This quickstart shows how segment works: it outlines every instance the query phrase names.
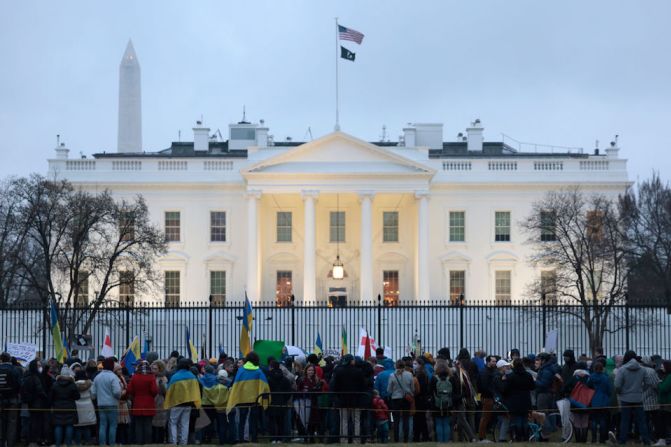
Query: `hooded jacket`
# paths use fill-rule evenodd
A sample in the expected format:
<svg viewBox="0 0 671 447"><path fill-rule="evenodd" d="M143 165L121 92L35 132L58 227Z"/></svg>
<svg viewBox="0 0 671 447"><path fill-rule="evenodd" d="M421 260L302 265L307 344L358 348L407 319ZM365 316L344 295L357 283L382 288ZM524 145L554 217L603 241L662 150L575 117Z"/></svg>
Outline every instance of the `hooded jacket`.
<svg viewBox="0 0 671 447"><path fill-rule="evenodd" d="M591 402L591 407L595 408L608 407L611 401L612 391L613 391L610 377L605 372L592 372L588 381L588 386L590 386L596 391Z"/></svg>
<svg viewBox="0 0 671 447"><path fill-rule="evenodd" d="M553 384L554 375L558 373L559 369L557 364L554 358L552 358L545 362L539 369L536 381L536 391L539 393L546 393L551 392L552 382Z"/></svg>
<svg viewBox="0 0 671 447"><path fill-rule="evenodd" d="M386 358L382 363L384 370L378 374L375 380L374 388L379 392L380 396L384 399L388 398L389 394L387 390L389 379L394 372L394 364L393 360Z"/></svg>
<svg viewBox="0 0 671 447"><path fill-rule="evenodd" d="M78 422L77 413L76 400L80 398L80 394L76 385L73 377L65 375L59 375L51 390L51 397L52 407L55 411L52 415L52 421L53 425L74 425Z"/></svg>
<svg viewBox="0 0 671 447"><path fill-rule="evenodd" d="M646 373L636 359L632 359L619 369L615 379L615 389L621 402L628 403L642 403L643 397L643 389Z"/></svg>
<svg viewBox="0 0 671 447"><path fill-rule="evenodd" d="M91 389L91 395L97 402L97 406L118 406L122 391L119 378L110 370L103 370L97 375L93 381L93 385Z"/></svg>

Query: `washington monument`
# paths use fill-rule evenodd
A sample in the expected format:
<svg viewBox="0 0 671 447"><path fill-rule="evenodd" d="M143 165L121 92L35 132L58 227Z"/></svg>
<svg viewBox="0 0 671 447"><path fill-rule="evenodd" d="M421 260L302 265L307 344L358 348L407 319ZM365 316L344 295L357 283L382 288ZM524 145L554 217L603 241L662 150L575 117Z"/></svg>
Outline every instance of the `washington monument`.
<svg viewBox="0 0 671 447"><path fill-rule="evenodd" d="M119 88L118 133L118 152L123 153L142 152L142 129L141 106L141 75L140 66L131 40L129 41L121 61L119 69Z"/></svg>

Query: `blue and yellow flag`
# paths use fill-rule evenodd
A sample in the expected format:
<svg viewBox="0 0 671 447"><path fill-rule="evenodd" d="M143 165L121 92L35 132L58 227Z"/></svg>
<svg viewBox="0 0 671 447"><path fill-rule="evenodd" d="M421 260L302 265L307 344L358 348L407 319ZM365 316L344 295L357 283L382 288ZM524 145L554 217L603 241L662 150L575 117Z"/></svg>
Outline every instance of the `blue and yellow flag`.
<svg viewBox="0 0 671 447"><path fill-rule="evenodd" d="M252 349L251 337L250 339L253 324L253 309L251 304L246 294L245 295L245 302L243 310L242 328L241 329L239 347L240 345L240 358L244 358Z"/></svg>
<svg viewBox="0 0 671 447"><path fill-rule="evenodd" d="M126 367L131 376L134 372L136 363L141 359L141 354L140 341L138 336L135 336L133 340L127 349L121 361L122 366Z"/></svg>
<svg viewBox="0 0 671 447"><path fill-rule="evenodd" d="M58 318L58 314L56 306L55 301L52 301L51 304L50 311L51 329L54 347L54 357L59 363L64 363L67 357L67 354L61 333L60 326Z"/></svg>
<svg viewBox="0 0 671 447"><path fill-rule="evenodd" d="M188 370L177 370L172 376L169 382L163 406L164 409L169 409L175 406L188 403L193 403L196 409L201 407L201 394L199 382L195 376Z"/></svg>
<svg viewBox="0 0 671 447"><path fill-rule="evenodd" d="M198 352L196 348L191 339L190 332L190 331L187 325L185 333L186 333L186 348L189 355L193 363L197 363L199 359Z"/></svg>
<svg viewBox="0 0 671 447"><path fill-rule="evenodd" d="M237 372L232 386L229 393L226 410L227 414L231 412L234 407L241 404L248 404L261 403L266 409L270 402L270 397L263 399L258 398L263 394L270 393L270 389L265 375L261 369L250 362L246 362Z"/></svg>
<svg viewBox="0 0 671 447"><path fill-rule="evenodd" d="M320 335L318 331L317 336L313 350L313 353L319 356L323 354L323 346L322 341Z"/></svg>

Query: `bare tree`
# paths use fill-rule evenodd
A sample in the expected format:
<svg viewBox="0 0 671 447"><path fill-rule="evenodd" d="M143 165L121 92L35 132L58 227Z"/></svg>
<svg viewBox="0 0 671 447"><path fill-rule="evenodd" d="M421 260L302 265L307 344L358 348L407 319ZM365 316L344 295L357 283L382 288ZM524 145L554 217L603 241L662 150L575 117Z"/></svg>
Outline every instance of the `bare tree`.
<svg viewBox="0 0 671 447"><path fill-rule="evenodd" d="M632 273L631 284L636 288L631 291L636 294L637 301L642 300L659 302L660 297L671 312L671 189L668 184L664 184L656 172L651 178L639 184L637 192L631 189L620 199L620 210L625 220L627 237Z"/></svg>
<svg viewBox="0 0 671 447"><path fill-rule="evenodd" d="M62 327L71 338L76 329L87 334L100 309L112 303L118 303L120 294L114 292L124 285L126 301L121 305L132 305L130 297L153 289L159 279L155 269L156 259L167 251L163 233L150 222L148 209L141 195L131 200L115 200L108 191L95 194L76 189L66 181L52 181L36 175L29 178L16 180L14 186L19 203L17 217L26 228L26 247L16 259L23 276L40 298L40 302L46 313L47 304L52 300L61 306Z"/></svg>
<svg viewBox="0 0 671 447"><path fill-rule="evenodd" d="M582 322L587 332L591 351L602 346L605 333L624 329L621 325L608 327L615 305L625 304L627 278L626 247L622 222L615 203L600 194L587 196L578 188L549 192L542 200L533 204L532 213L521 223L527 235L527 242L532 248L530 262L535 266L551 269L553 278L552 284L540 279L529 286L537 298L542 293L552 295L558 304L558 311L571 315Z"/></svg>

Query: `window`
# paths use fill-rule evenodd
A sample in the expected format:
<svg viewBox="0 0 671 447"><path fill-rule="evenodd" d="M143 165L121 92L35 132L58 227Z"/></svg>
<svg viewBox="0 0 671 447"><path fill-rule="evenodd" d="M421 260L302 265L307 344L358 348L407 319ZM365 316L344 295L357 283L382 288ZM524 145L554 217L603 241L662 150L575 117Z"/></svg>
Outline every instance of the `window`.
<svg viewBox="0 0 671 447"><path fill-rule="evenodd" d="M165 307L178 307L180 302L180 271L165 271Z"/></svg>
<svg viewBox="0 0 671 447"><path fill-rule="evenodd" d="M254 140L256 137L255 128L232 128L230 131L232 140Z"/></svg>
<svg viewBox="0 0 671 447"><path fill-rule="evenodd" d="M176 211L169 211L165 213L165 237L167 242L180 242L180 212Z"/></svg>
<svg viewBox="0 0 671 447"><path fill-rule="evenodd" d="M81 270L77 272L76 278L78 287L74 300L74 307L83 307L88 305L89 299L89 275L90 275L88 271Z"/></svg>
<svg viewBox="0 0 671 447"><path fill-rule="evenodd" d="M125 242L134 240L134 225L133 220L132 213L126 212L122 212L119 221L119 230L120 240Z"/></svg>
<svg viewBox="0 0 671 447"><path fill-rule="evenodd" d="M495 271L495 297L496 301L511 301L511 271Z"/></svg>
<svg viewBox="0 0 671 447"><path fill-rule="evenodd" d="M345 211L331 211L330 214L330 242L345 242Z"/></svg>
<svg viewBox="0 0 671 447"><path fill-rule="evenodd" d="M540 216L541 230L540 237L542 241L556 241L556 235L555 231L556 223L556 216L554 212L541 212Z"/></svg>
<svg viewBox="0 0 671 447"><path fill-rule="evenodd" d="M390 212L383 212L383 242L399 242L399 217L397 211L392 211Z"/></svg>
<svg viewBox="0 0 671 447"><path fill-rule="evenodd" d="M134 276L133 272L128 271L120 272L119 283L119 302L124 305L133 306L134 304L135 291L134 286Z"/></svg>
<svg viewBox="0 0 671 447"><path fill-rule="evenodd" d="M276 305L279 307L288 307L291 305L292 285L292 271L277 271L276 276Z"/></svg>
<svg viewBox="0 0 671 447"><path fill-rule="evenodd" d="M556 272L553 270L549 270L545 271L541 271L541 294L545 296L545 304L550 305L557 305L557 281Z"/></svg>
<svg viewBox="0 0 671 447"><path fill-rule="evenodd" d="M220 307L225 305L226 293L226 271L210 271L210 290L211 302L212 306L216 306Z"/></svg>
<svg viewBox="0 0 671 447"><path fill-rule="evenodd" d="M453 304L460 304L461 299L463 294L465 298L465 271L461 270L457 271L449 271L449 284L450 302Z"/></svg>
<svg viewBox="0 0 671 447"><path fill-rule="evenodd" d="M593 240L600 240L603 236L603 211L588 211L586 218L586 229L587 237Z"/></svg>
<svg viewBox="0 0 671 447"><path fill-rule="evenodd" d="M449 213L449 242L465 242L465 212L461 211L455 211Z"/></svg>
<svg viewBox="0 0 671 447"><path fill-rule="evenodd" d="M292 242L292 212L287 212L281 211L277 213L277 242Z"/></svg>
<svg viewBox="0 0 671 447"><path fill-rule="evenodd" d="M383 271L383 282L384 304L387 306L394 306L398 305L399 299L399 273L396 269L392 271Z"/></svg>
<svg viewBox="0 0 671 447"><path fill-rule="evenodd" d="M211 242L226 242L226 212L220 211L212 211L210 214L210 238Z"/></svg>
<svg viewBox="0 0 671 447"><path fill-rule="evenodd" d="M511 219L510 212L495 212L495 242L509 242L511 239L511 230L510 225Z"/></svg>

